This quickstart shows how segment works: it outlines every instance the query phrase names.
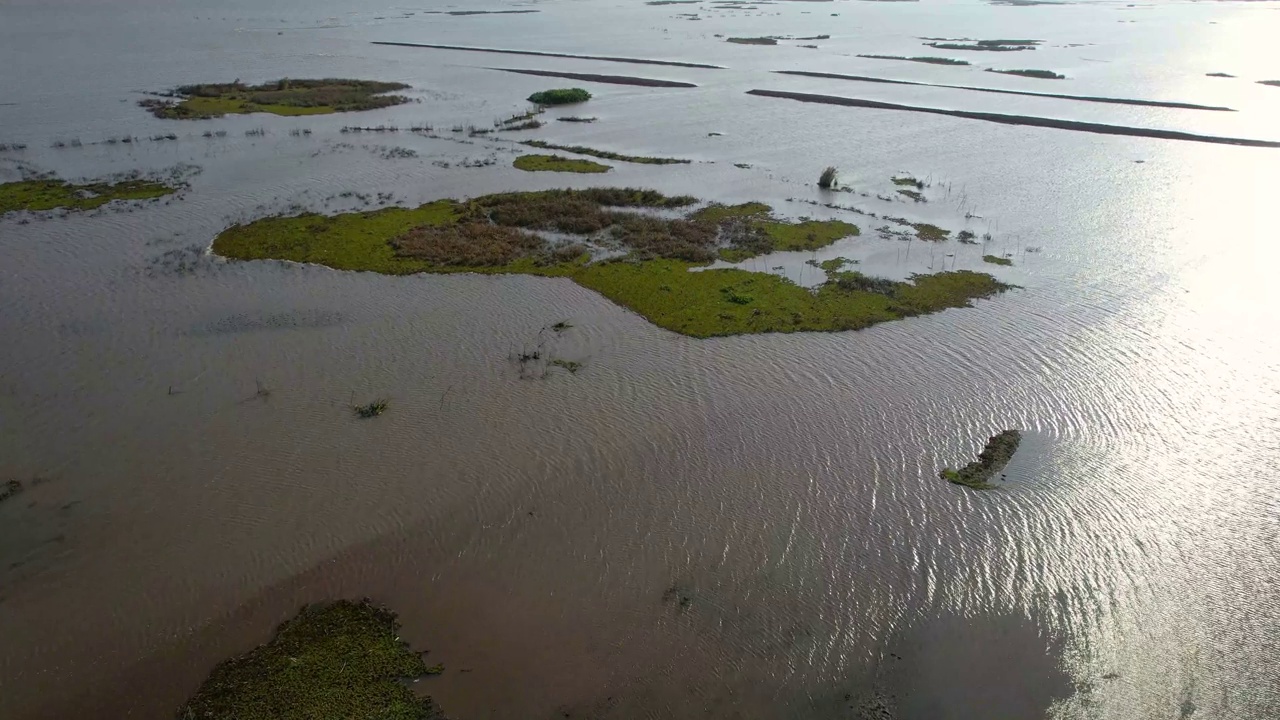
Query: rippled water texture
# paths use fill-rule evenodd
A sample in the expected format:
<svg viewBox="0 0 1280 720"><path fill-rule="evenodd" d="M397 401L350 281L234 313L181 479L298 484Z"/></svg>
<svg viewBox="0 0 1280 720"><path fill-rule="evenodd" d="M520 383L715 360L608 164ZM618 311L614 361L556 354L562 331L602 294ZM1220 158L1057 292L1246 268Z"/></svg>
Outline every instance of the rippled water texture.
<svg viewBox="0 0 1280 720"><path fill-rule="evenodd" d="M0 153L0 180L29 167L76 177L197 164L190 190L171 202L64 218L0 221L0 477L48 478L0 507L0 718L167 717L218 660L254 645L305 602L365 594L400 611L406 638L449 669L427 688L453 717L846 717L891 704L900 718L1044 717L1246 719L1280 717L1280 344L1273 197L1279 151L1010 126L904 112L803 104L744 94L758 88L1274 140L1280 90L1253 81L1275 78L1276 3L1002 5L972 2L764 4L750 10L560 0L480 9L538 9L515 15L431 15L420 8L304 3L53 3L21 0L0 6L0 141L29 147ZM221 227L296 204L331 212L362 205L344 192L391 193L401 203L594 181L514 171L512 142L340 133L342 125L490 123L557 81L487 69L491 66L639 76L695 83L696 89L591 85L593 124L555 123L521 137L696 160L677 166L616 165L604 181L724 201L765 200L787 216L842 217L865 231L824 251L756 261L807 284L810 258L859 257L868 272L894 277L950 266L991 271L1022 288L967 308L846 333L690 339L664 331L569 281L519 277L387 277L270 262L228 264L203 253ZM155 120L135 106L139 93L187 82L342 76L410 82L417 104L355 116L237 117L185 124ZM778 69L1234 107L1235 113L1115 105L772 74ZM978 494L940 481L938 468L969 461L989 435L1008 426L1026 431L1002 490ZM803 203L815 199L994 235L989 247L882 240L872 219ZM369 45L375 39L685 61L725 66L722 70ZM562 319L574 326L550 342L584 369L525 378L508 357ZM1021 53L942 53L916 37L1043 38L1045 46ZM815 48L730 45L716 36L832 34ZM856 58L856 54L961 55L976 67L958 68ZM893 198L898 172L930 180L926 205ZM828 163L856 193L824 196L811 184ZM1053 69L1069 80L1044 81L980 72L982 67ZM353 420L348 405L387 396L391 410L374 421ZM982 263L983 251L1013 255L1010 269ZM146 140L126 146L91 143L125 134ZM419 157L383 159L396 146Z"/></svg>

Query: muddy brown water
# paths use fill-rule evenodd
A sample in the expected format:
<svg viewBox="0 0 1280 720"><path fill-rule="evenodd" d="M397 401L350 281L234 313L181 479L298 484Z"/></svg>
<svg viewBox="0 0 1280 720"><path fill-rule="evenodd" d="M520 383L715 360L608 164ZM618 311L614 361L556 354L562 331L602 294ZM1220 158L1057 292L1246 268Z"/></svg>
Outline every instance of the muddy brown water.
<svg viewBox="0 0 1280 720"><path fill-rule="evenodd" d="M0 477L49 478L0 506L0 718L168 717L217 661L261 642L303 602L367 595L400 611L406 639L448 670L419 684L456 718L562 717L1271 718L1280 715L1280 503L1277 499L1280 376L1271 185L1276 151L1105 136L747 97L760 83L801 93L841 93L838 81L770 75L781 67L870 74L857 52L912 54L916 36L1046 37L1036 64L1071 75L1072 93L1173 98L1238 108L1237 114L1115 107L897 86L869 90L884 101L1268 139L1278 97L1266 87L1202 77L1211 68L1260 78L1239 49L1262 47L1280 21L1263 7L1171 5L1143 12L1093 5L1002 7L978 3L794 3L682 22L663 6L545 2L537 14L451 17L394 9L235 4L217 10L132 4L113 8L18 2L0 9L1 91L0 142L29 146L0 156L5 181L27 166L77 177L198 164L189 192L167 203L54 219L0 219ZM386 277L271 262L226 264L202 252L226 224L297 205L324 211L376 206L381 192L401 203L602 181L514 171L515 143L394 133L341 133L343 125L492 123L550 81L485 70L500 60L474 53L369 45L375 39L715 63L729 69L663 68L696 90L593 85L588 111L597 123L550 123L527 138L698 161L686 166L615 165L605 181L730 202L763 199L788 216L841 217L865 231L818 253L782 253L746 265L812 284L812 260L853 256L865 272L899 278L944 267L989 270L1023 288L963 309L852 332L694 340L664 331L569 281L521 277ZM238 77L256 82L286 75L405 80L421 103L355 116L163 122L134 107L137 90ZM1025 430L1002 491L976 494L937 479L938 468L968 462L995 430ZM881 239L874 218L820 206L833 204L993 235L986 247ZM584 369L525 378L509 357L558 320L574 325L546 346ZM833 34L819 49L729 47L715 35ZM925 204L897 199L889 178L907 173L928 181ZM901 70L921 82L977 84L948 67ZM820 193L811 184L828 163L854 192ZM387 415L358 422L348 404L388 397ZM610 72L592 60L546 59L548 70ZM1023 89L1035 81L980 76L982 84ZM982 253L1012 254L1010 269L983 264ZM93 143L126 134L144 139L126 146Z"/></svg>

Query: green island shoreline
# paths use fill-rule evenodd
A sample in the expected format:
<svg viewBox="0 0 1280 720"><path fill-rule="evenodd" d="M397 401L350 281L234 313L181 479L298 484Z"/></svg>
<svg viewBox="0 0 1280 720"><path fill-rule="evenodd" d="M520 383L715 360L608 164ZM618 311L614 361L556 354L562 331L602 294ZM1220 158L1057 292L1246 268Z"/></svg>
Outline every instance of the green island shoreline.
<svg viewBox="0 0 1280 720"><path fill-rule="evenodd" d="M990 437L976 460L959 469L946 468L939 472L939 476L951 483L977 490L995 489L999 486L990 482L994 475L1005 467L1014 455L1021 441L1021 435L1018 430L1010 429Z"/></svg>
<svg viewBox="0 0 1280 720"><path fill-rule="evenodd" d="M258 85L246 85L237 80L231 83L192 84L176 88L165 97L142 99L138 104L161 119L208 119L233 114L269 113L282 116L316 115L369 110L394 106L410 102L410 98L386 93L410 88L404 83L331 78L309 80L284 78Z"/></svg>
<svg viewBox="0 0 1280 720"><path fill-rule="evenodd" d="M741 260L781 250L814 250L858 233L858 227L839 221L788 221L775 218L766 204L750 203L734 206L710 205L689 214L672 215L699 202L690 196L668 197L654 191L627 187L494 194L463 201L443 199L414 208L391 208L329 216L314 214L269 217L224 229L211 244L214 253L235 260L278 260L318 264L341 270L369 271L392 275L443 273L521 274L568 278L668 330L698 338L756 333L857 330L884 322L961 307L1011 288L990 275L964 270L914 276L905 283L837 269L829 272L827 281L810 290L775 274L732 268L707 268L717 259ZM556 233L557 241L550 241L537 232ZM594 252L607 257L593 262Z"/></svg>
<svg viewBox="0 0 1280 720"><path fill-rule="evenodd" d="M381 718L385 720L424 720L441 716L429 697L417 697L406 681L444 672L444 665L427 667L421 656L398 638L399 624L394 613L366 602L341 601L304 607L297 616L279 626L274 637L266 644L217 665L197 691L177 712L179 720L225 719L248 720L299 720L321 718Z"/></svg>
<svg viewBox="0 0 1280 720"><path fill-rule="evenodd" d="M0 184L0 215L18 211L39 212L60 209L76 211L92 210L114 201L138 201L156 199L176 192L179 188L159 181L141 178L124 179L115 182L99 181L72 183L60 179L46 178L19 181Z"/></svg>

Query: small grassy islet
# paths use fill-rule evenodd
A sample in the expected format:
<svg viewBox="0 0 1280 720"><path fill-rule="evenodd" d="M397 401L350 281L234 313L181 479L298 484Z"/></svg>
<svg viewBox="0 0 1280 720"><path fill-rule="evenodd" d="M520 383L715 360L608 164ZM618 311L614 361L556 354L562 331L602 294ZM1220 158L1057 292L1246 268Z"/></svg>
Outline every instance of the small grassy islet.
<svg viewBox="0 0 1280 720"><path fill-rule="evenodd" d="M229 114L270 113L283 116L311 115L369 110L393 106L409 102L409 97L385 94L410 87L402 83L331 78L310 80L284 79L257 85L246 85L240 82L185 85L171 92L177 101L161 98L147 98L138 103L157 117L167 119L209 119Z"/></svg>
<svg viewBox="0 0 1280 720"><path fill-rule="evenodd" d="M579 103L589 101L592 96L587 90L580 88L560 88L536 92L528 97L528 101L543 106L550 106Z"/></svg>
<svg viewBox="0 0 1280 720"><path fill-rule="evenodd" d="M964 271L913 276L909 282L888 281L836 270L816 290L802 287L781 276L738 269L704 269L727 249L747 257L783 249L815 249L857 232L857 227L840 221L787 221L775 219L761 202L733 206L713 205L677 218L652 213L689 207L698 201L690 196L668 197L653 191L626 187L495 194L464 201L440 200L414 209L394 208L333 216L307 215L268 218L226 229L214 240L213 251L234 259L279 259L390 274L467 272L565 277L635 311L657 325L689 336L706 337L749 333L852 330L887 321L969 305L972 299L990 296L1009 288L988 274ZM620 254L613 259L591 263L592 247L603 247ZM557 240L548 240L538 232L554 233Z"/></svg>
<svg viewBox="0 0 1280 720"><path fill-rule="evenodd" d="M978 490L990 489L999 487L989 482L995 474L1005 467L1018 448L1021 438L1019 431L1010 429L991 437L979 455L977 461L971 462L959 470L947 468L939 473L940 477L952 483Z"/></svg>
<svg viewBox="0 0 1280 720"><path fill-rule="evenodd" d="M40 179L13 182L0 184L0 214L23 210L37 212L63 208L80 211L94 209L113 201L137 201L158 198L175 192L177 188L158 181L143 179L124 180L117 182L93 182L77 184L58 179Z"/></svg>
<svg viewBox="0 0 1280 720"><path fill-rule="evenodd" d="M518 169L530 172L559 172L582 173L604 173L609 171L612 167L584 159L573 159L556 155L544 155L536 154L522 156L515 159L512 166Z"/></svg>
<svg viewBox="0 0 1280 720"><path fill-rule="evenodd" d="M983 261L988 263L1005 266L1011 266L1013 263L1012 259L989 254L983 256Z"/></svg>
<svg viewBox="0 0 1280 720"><path fill-rule="evenodd" d="M196 720L316 720L320 718L379 718L385 720L425 720L439 716L430 698L418 698L402 680L432 674L420 656L397 638L398 624L393 613L365 602L342 601L306 607L294 618L281 625L272 640L243 655L225 661L215 667L193 697L180 708L177 718Z"/></svg>

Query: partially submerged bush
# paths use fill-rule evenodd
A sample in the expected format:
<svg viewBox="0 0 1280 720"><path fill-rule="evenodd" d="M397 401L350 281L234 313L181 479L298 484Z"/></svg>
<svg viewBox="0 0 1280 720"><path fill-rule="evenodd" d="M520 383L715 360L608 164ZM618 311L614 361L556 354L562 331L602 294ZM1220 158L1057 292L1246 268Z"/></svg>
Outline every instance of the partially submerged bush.
<svg viewBox="0 0 1280 720"><path fill-rule="evenodd" d="M821 172L818 182L818 186L823 189L830 189L835 186L836 182L837 170L834 166L829 166Z"/></svg>
<svg viewBox="0 0 1280 720"><path fill-rule="evenodd" d="M528 101L540 105L559 105L585 102L593 97L587 90L580 88L562 88L536 92L528 97Z"/></svg>

